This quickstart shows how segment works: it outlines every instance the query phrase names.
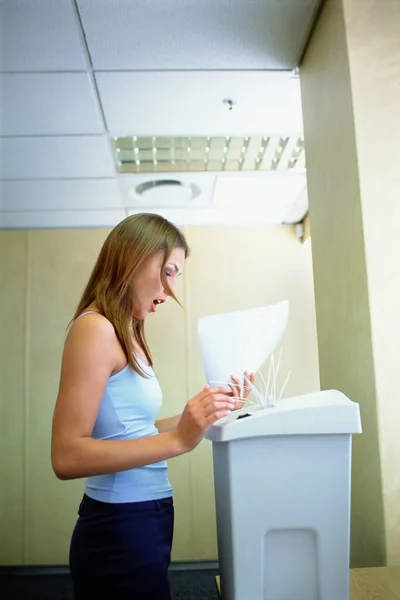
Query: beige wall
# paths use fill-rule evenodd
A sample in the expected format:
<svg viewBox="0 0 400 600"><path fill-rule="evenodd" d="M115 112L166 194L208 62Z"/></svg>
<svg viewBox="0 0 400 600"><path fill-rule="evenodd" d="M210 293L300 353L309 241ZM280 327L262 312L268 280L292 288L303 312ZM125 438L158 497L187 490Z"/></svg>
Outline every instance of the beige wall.
<svg viewBox="0 0 400 600"><path fill-rule="evenodd" d="M398 364L400 329L400 272L397 264L400 254L400 178L398 140L400 129L400 6L399 1L327 0L301 69L301 76L314 272L321 386L338 388L361 405L363 435L354 440L352 531L352 565L361 566L400 563L400 447L398 428Z"/></svg>
<svg viewBox="0 0 400 600"><path fill-rule="evenodd" d="M69 540L82 490L82 481L59 482L51 472L49 447L52 413L57 390L64 332L107 230L62 230L54 231L0 232L0 301L1 335L0 387L1 433L2 511L0 522L0 564L61 564L67 562ZM155 359L155 367L164 391L163 416L179 412L187 399L197 393L205 384L197 343L196 320L200 315L264 305L286 299L290 301L290 321L283 340L282 379L290 368L292 372L285 396L319 389L315 318L310 248L299 243L291 227L215 228L190 227L185 230L193 251L180 282L179 294L185 306L184 313L172 300L148 320L148 335ZM175 489L176 529L173 556L174 560L216 558L216 543L211 452L211 444L205 440L194 453L169 461L170 477Z"/></svg>
<svg viewBox="0 0 400 600"><path fill-rule="evenodd" d="M399 372L400 338L400 155L399 147L400 125L400 0L370 1L367 6L361 0L345 1L345 11L354 111L367 267L376 386L385 525L387 564L400 564L400 445L399 424L400 420L398 376Z"/></svg>

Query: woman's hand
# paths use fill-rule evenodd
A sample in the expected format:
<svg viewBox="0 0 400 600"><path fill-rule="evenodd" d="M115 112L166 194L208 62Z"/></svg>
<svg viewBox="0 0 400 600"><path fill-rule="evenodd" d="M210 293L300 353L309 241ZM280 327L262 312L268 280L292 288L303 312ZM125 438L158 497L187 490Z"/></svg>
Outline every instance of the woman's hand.
<svg viewBox="0 0 400 600"><path fill-rule="evenodd" d="M243 381L243 385L239 378L232 376L231 378L234 383L229 385L231 389L232 397L234 401L234 406L233 410L237 410L243 407L244 403L249 395L251 391L251 386L249 382L254 383L255 379L255 374L245 371Z"/></svg>
<svg viewBox="0 0 400 600"><path fill-rule="evenodd" d="M231 395L231 391L230 387L220 387L212 388L206 385L204 389L187 403L178 423L174 433L178 439L183 452L187 452L193 450L200 442L208 429L214 422L223 417L229 415L234 408L234 400Z"/></svg>

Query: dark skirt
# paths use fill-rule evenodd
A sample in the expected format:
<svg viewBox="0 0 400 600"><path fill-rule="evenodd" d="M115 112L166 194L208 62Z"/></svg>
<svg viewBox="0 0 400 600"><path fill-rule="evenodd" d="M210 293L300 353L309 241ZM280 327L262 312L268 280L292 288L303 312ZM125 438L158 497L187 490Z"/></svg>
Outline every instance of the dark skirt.
<svg viewBox="0 0 400 600"><path fill-rule="evenodd" d="M69 561L75 600L87 600L93 598L105 598L123 600L171 600L168 577L168 569L170 562L173 533L174 511L172 498L152 501L112 504L96 501L84 495L78 511L79 517L72 536Z"/></svg>

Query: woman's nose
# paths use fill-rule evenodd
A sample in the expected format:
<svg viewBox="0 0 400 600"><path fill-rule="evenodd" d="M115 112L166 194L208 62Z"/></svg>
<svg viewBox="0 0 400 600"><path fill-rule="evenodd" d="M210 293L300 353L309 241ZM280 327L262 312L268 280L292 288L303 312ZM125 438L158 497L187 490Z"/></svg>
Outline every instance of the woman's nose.
<svg viewBox="0 0 400 600"><path fill-rule="evenodd" d="M163 290L165 295L169 297L170 295L171 297L171 291L173 295L175 292L175 282L172 281L168 282L168 283L170 290L165 286L163 286Z"/></svg>

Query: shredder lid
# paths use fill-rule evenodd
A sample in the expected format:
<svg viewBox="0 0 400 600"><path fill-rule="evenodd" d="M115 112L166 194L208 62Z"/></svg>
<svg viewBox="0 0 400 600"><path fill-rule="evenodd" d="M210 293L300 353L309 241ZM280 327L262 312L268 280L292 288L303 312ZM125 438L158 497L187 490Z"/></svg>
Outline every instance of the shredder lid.
<svg viewBox="0 0 400 600"><path fill-rule="evenodd" d="M263 409L256 407L251 407L232 412L229 416L223 418L214 423L207 432L205 437L209 440L223 442L253 437L272 436L305 435L358 434L362 433L359 407L358 403L353 402L340 392L335 390L328 390L285 399L278 401L275 407Z"/></svg>

